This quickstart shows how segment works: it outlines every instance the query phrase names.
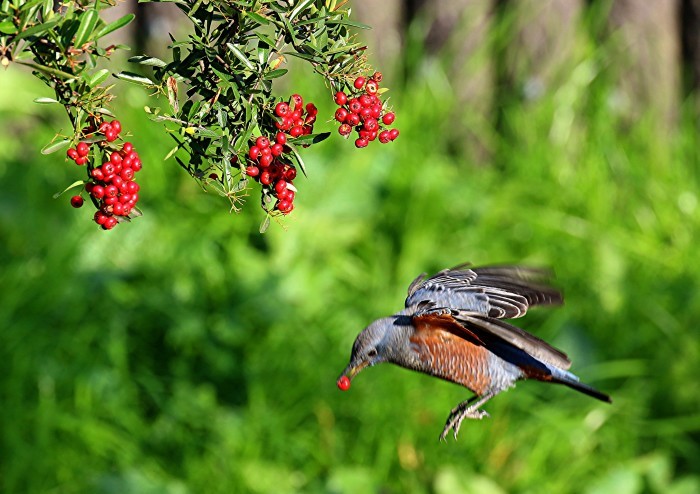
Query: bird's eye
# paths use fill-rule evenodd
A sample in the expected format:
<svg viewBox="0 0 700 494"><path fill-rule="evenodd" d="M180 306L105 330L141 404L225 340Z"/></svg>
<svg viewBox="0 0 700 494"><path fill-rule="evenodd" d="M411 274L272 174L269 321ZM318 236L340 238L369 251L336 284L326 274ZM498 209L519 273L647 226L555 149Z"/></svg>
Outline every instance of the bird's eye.
<svg viewBox="0 0 700 494"><path fill-rule="evenodd" d="M372 349L367 353L368 357L372 358L376 356L377 355L377 351L376 349Z"/></svg>

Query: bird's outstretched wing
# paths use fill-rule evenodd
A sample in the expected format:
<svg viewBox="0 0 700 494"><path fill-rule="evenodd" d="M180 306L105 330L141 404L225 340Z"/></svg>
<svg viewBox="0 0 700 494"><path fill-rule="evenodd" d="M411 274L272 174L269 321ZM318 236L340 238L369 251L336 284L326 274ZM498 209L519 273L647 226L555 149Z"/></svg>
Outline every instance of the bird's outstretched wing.
<svg viewBox="0 0 700 494"><path fill-rule="evenodd" d="M493 318L515 318L524 316L530 306L558 304L562 303L562 294L547 283L551 275L547 270L520 266L494 266L475 268L469 268L465 264L453 268L444 270L427 279L423 273L410 284L405 305L406 309L415 307L417 315L421 302L431 302L433 307L445 307L453 309L459 309Z"/></svg>
<svg viewBox="0 0 700 494"><path fill-rule="evenodd" d="M427 308L421 313L413 316L413 325L420 330L441 330L449 332L479 346L483 346L492 351L504 343L520 349L536 359L565 370L572 365L566 354L533 335L503 321L467 311L454 310L441 308ZM501 339L501 343L496 342Z"/></svg>

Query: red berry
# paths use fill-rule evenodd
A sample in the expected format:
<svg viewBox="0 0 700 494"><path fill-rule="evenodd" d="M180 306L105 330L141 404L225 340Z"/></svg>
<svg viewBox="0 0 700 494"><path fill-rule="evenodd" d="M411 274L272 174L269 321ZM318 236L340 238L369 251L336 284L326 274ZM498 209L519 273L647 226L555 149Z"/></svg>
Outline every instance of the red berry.
<svg viewBox="0 0 700 494"><path fill-rule="evenodd" d="M275 185L275 190L278 194L286 190L287 188L287 182L283 180L279 180Z"/></svg>
<svg viewBox="0 0 700 494"><path fill-rule="evenodd" d="M111 129L111 124L107 122L102 122L99 127L99 132L104 134L107 130Z"/></svg>
<svg viewBox="0 0 700 494"><path fill-rule="evenodd" d="M84 165L88 162L87 157L83 156L79 156L75 161L76 164L80 166Z"/></svg>
<svg viewBox="0 0 700 494"><path fill-rule="evenodd" d="M270 173L267 171L263 171L260 175L260 182L264 185L268 185L271 183L272 179Z"/></svg>
<svg viewBox="0 0 700 494"><path fill-rule="evenodd" d="M381 132L380 132L378 136L380 142L383 143L387 143L391 141L390 132L391 131L385 130Z"/></svg>
<svg viewBox="0 0 700 494"><path fill-rule="evenodd" d="M134 172L132 168L126 168L121 171L120 177L125 181L131 181L134 177ZM217 179L219 177L211 177L210 175L210 179L211 178ZM211 175L215 175L217 174L213 174Z"/></svg>
<svg viewBox="0 0 700 494"><path fill-rule="evenodd" d="M295 111L300 110L303 106L303 98L298 94L294 94L290 97L293 102Z"/></svg>
<svg viewBox="0 0 700 494"><path fill-rule="evenodd" d="M348 115L348 111L344 108L341 107L336 110L335 115L335 119L339 122L344 122Z"/></svg>
<svg viewBox="0 0 700 494"><path fill-rule="evenodd" d="M76 195L72 197L71 196L70 202L73 208L78 208L82 207L83 203L83 199L80 195Z"/></svg>
<svg viewBox="0 0 700 494"><path fill-rule="evenodd" d="M77 153L80 157L84 157L88 155L89 153L90 147L88 143L82 141L77 144L76 149Z"/></svg>
<svg viewBox="0 0 700 494"><path fill-rule="evenodd" d="M116 152L112 152L110 156L110 161L115 165L121 164L122 160L122 156L118 152L114 151Z"/></svg>
<svg viewBox="0 0 700 494"><path fill-rule="evenodd" d="M348 136L352 131L352 127L347 123L341 124L338 130L339 134L343 136Z"/></svg>
<svg viewBox="0 0 700 494"><path fill-rule="evenodd" d="M122 216L124 213L124 205L120 202L116 202L113 206L113 214L117 216Z"/></svg>
<svg viewBox="0 0 700 494"><path fill-rule="evenodd" d="M275 110L275 114L280 117L284 117L288 114L290 109L288 104L285 102L281 102L276 105Z"/></svg>
<svg viewBox="0 0 700 494"><path fill-rule="evenodd" d="M91 175L95 180L99 180L100 181L104 180L104 175L101 169L100 168L96 168L91 171Z"/></svg>
<svg viewBox="0 0 700 494"><path fill-rule="evenodd" d="M285 214L287 214L292 211L293 206L291 201L285 199L278 202L277 207L278 210Z"/></svg>
<svg viewBox="0 0 700 494"><path fill-rule="evenodd" d="M348 108L351 113L359 113L362 108L362 104L360 102L357 98L354 98L348 101Z"/></svg>
<svg viewBox="0 0 700 494"><path fill-rule="evenodd" d="M142 163L140 159L135 159L137 160L134 160L131 166L131 167L135 173L141 170L142 168Z"/></svg>
<svg viewBox="0 0 700 494"><path fill-rule="evenodd" d="M368 140L362 137L361 137L355 140L355 146L358 148L363 148L367 146L369 142Z"/></svg>
<svg viewBox="0 0 700 494"><path fill-rule="evenodd" d="M129 194L136 194L140 189L140 187L137 182L131 181L127 183L127 190Z"/></svg>
<svg viewBox="0 0 700 494"><path fill-rule="evenodd" d="M94 221L99 225L103 225L106 220L109 217L103 213L104 212L97 210L99 211L96 211L93 217Z"/></svg>
<svg viewBox="0 0 700 494"><path fill-rule="evenodd" d="M374 95L377 93L378 89L378 85L375 80L370 79L366 84L365 89L368 95Z"/></svg>
<svg viewBox="0 0 700 494"><path fill-rule="evenodd" d="M115 167L111 162L107 162L102 165L102 171L105 176L106 177L115 173Z"/></svg>
<svg viewBox="0 0 700 494"><path fill-rule="evenodd" d="M116 226L118 222L113 216L108 216L102 226L104 230L110 230Z"/></svg>
<svg viewBox="0 0 700 494"><path fill-rule="evenodd" d="M317 115L318 111L317 107L313 104L314 103L308 102L305 107L307 115L309 116L313 116Z"/></svg>
<svg viewBox="0 0 700 494"><path fill-rule="evenodd" d="M249 155L250 159L255 160L259 158L261 154L260 150L261 149L256 146L252 146L249 150Z"/></svg>
<svg viewBox="0 0 700 494"><path fill-rule="evenodd" d="M372 110L368 107L363 107L359 113L361 120L365 121L366 120L372 118Z"/></svg>
<svg viewBox="0 0 700 494"><path fill-rule="evenodd" d="M251 165L246 168L246 174L249 176L254 177L258 176L260 173L258 166Z"/></svg>
<svg viewBox="0 0 700 494"><path fill-rule="evenodd" d="M109 197L105 197L103 201L105 206L111 206L119 202L119 200L118 196L107 196Z"/></svg>
<svg viewBox="0 0 700 494"><path fill-rule="evenodd" d="M126 154L128 154L132 152L133 151L133 147L132 143L128 142L125 142L122 148L122 152Z"/></svg>
<svg viewBox="0 0 700 494"><path fill-rule="evenodd" d="M395 115L392 111L387 113L386 112L382 118L382 122L386 125L391 125L395 120Z"/></svg>
<svg viewBox="0 0 700 494"><path fill-rule="evenodd" d="M105 189L105 196L110 197L116 197L118 193L118 189L117 186L113 185L108 185Z"/></svg>
<svg viewBox="0 0 700 494"><path fill-rule="evenodd" d="M75 160L80 156L75 148L69 148L66 153L68 158Z"/></svg>
<svg viewBox="0 0 700 494"><path fill-rule="evenodd" d="M110 181L112 185L116 186L117 188L121 189L124 183L124 181L120 175L115 174ZM134 170L128 169L129 170L133 171Z"/></svg>
<svg viewBox="0 0 700 494"><path fill-rule="evenodd" d="M270 166L273 160L273 158L270 154L266 154L260 158L260 166L264 168Z"/></svg>
<svg viewBox="0 0 700 494"><path fill-rule="evenodd" d="M348 100L347 96L344 92L340 91L339 91L334 95L334 100L337 105L342 106L346 104Z"/></svg>
<svg viewBox="0 0 700 494"><path fill-rule="evenodd" d="M374 119L370 117L370 118L366 119L363 126L365 130L372 132L377 130L379 126L378 122Z"/></svg>
<svg viewBox="0 0 700 494"><path fill-rule="evenodd" d="M363 108L364 107L368 108L372 105L372 101L369 95L365 94L362 94L358 99L358 100Z"/></svg>
<svg viewBox="0 0 700 494"><path fill-rule="evenodd" d="M396 139L399 135L399 130L397 129L391 129L390 132L390 138L392 141Z"/></svg>
<svg viewBox="0 0 700 494"><path fill-rule="evenodd" d="M283 155L284 147L283 145L279 143L274 143L276 144L272 145L271 150L272 156L276 157L281 155L282 153Z"/></svg>
<svg viewBox="0 0 700 494"><path fill-rule="evenodd" d="M269 147L270 143L268 139L265 137L261 136L256 139L256 141L255 145L261 150Z"/></svg>
<svg viewBox="0 0 700 494"><path fill-rule="evenodd" d="M343 391L347 391L350 387L351 386L351 382L349 378L347 376L343 375L338 379L337 384L338 388Z"/></svg>
<svg viewBox="0 0 700 494"><path fill-rule="evenodd" d="M105 137L108 142L112 142L117 139L117 133L115 132L110 128L105 133Z"/></svg>
<svg viewBox="0 0 700 494"><path fill-rule="evenodd" d="M303 133L303 129L301 125L294 125L296 126L292 127L289 133L294 138L301 136Z"/></svg>
<svg viewBox="0 0 700 494"><path fill-rule="evenodd" d="M110 124L113 131L117 134L118 134L121 132L122 128L120 121L115 119Z"/></svg>
<svg viewBox="0 0 700 494"><path fill-rule="evenodd" d="M296 178L297 173L295 167L291 167L284 171L284 178L289 182L290 182Z"/></svg>
<svg viewBox="0 0 700 494"><path fill-rule="evenodd" d="M361 89L364 87L365 83L365 78L361 76L360 76L355 79L354 84L353 84L356 89Z"/></svg>
<svg viewBox="0 0 700 494"><path fill-rule="evenodd" d="M347 124L353 127L359 124L360 122L360 116L356 113L352 113L347 116L346 121Z"/></svg>
<svg viewBox="0 0 700 494"><path fill-rule="evenodd" d="M285 145L287 140L287 135L282 132L278 132L275 138L276 142L282 145Z"/></svg>
<svg viewBox="0 0 700 494"><path fill-rule="evenodd" d="M380 118L381 114L382 108L381 104L374 104L370 107L372 119L373 118L378 120Z"/></svg>

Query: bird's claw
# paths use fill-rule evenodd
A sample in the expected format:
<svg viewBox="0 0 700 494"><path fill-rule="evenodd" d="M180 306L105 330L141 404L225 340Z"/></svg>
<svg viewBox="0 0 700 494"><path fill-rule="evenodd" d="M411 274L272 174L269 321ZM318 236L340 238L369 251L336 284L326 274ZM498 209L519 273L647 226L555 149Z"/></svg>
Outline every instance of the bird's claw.
<svg viewBox="0 0 700 494"><path fill-rule="evenodd" d="M463 420L466 418L473 419L479 419L487 418L490 416L486 411L470 406L464 407L460 405L453 410L447 420L444 429L440 436L440 440L446 441L446 437L449 431L453 429L453 435L456 441Z"/></svg>

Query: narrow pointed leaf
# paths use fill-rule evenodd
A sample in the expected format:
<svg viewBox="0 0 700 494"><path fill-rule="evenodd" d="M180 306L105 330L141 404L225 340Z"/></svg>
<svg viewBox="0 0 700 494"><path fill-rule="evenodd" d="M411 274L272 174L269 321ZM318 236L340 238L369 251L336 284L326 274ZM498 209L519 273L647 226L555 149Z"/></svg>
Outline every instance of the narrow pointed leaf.
<svg viewBox="0 0 700 494"><path fill-rule="evenodd" d="M135 18L135 14L127 14L119 19L105 26L95 35L94 40L96 40L102 37L127 25Z"/></svg>
<svg viewBox="0 0 700 494"><path fill-rule="evenodd" d="M42 154L47 155L55 152L61 149L66 147L70 144L70 140L60 140L47 144L41 151Z"/></svg>
<svg viewBox="0 0 700 494"><path fill-rule="evenodd" d="M81 17L81 21L78 29L76 33L74 44L76 47L80 47L88 41L96 26L100 18L98 12L94 9L89 9Z"/></svg>
<svg viewBox="0 0 700 494"><path fill-rule="evenodd" d="M83 186L85 182L82 180L78 180L73 183L66 188L62 191L54 194L52 198L56 199L69 190L79 186Z"/></svg>
<svg viewBox="0 0 700 494"><path fill-rule="evenodd" d="M233 54L251 71L256 71L255 66L244 54L240 49L231 43L227 43L226 45Z"/></svg>

